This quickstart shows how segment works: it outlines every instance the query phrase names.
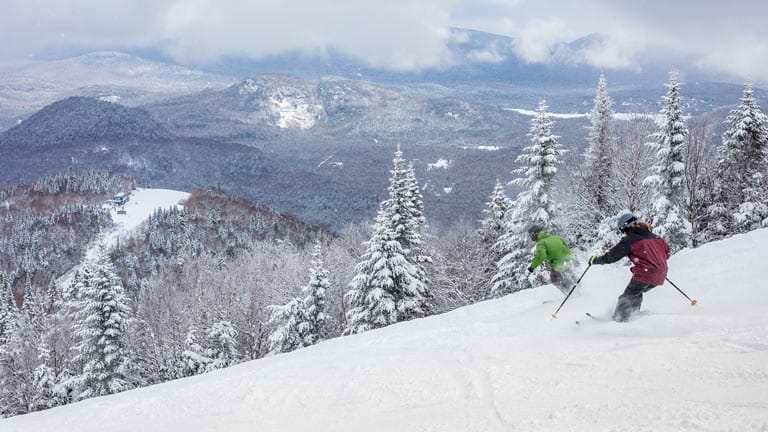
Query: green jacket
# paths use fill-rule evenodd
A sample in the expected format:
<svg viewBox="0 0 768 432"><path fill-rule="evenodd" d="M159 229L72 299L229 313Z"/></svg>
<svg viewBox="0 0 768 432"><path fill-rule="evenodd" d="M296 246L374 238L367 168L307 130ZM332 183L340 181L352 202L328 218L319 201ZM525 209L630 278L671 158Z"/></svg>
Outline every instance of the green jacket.
<svg viewBox="0 0 768 432"><path fill-rule="evenodd" d="M535 268L547 260L550 262L551 268L557 271L563 271L568 269L572 266L573 260L570 249L568 247L566 242L562 237L550 234L542 231L538 235L538 241L536 247L536 255L530 267Z"/></svg>

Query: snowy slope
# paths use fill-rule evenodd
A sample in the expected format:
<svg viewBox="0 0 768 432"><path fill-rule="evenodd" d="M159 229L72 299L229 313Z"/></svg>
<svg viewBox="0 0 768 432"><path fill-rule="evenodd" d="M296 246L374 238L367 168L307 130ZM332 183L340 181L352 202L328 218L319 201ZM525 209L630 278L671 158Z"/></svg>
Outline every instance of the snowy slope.
<svg viewBox="0 0 768 432"><path fill-rule="evenodd" d="M658 122L662 120L663 116L660 114L638 113L613 113L613 117L618 120L651 119ZM547 113L548 117L565 119L584 118L588 118L590 113L579 114L581 113ZM536 111L518 108L505 108L505 110L514 112L531 117L536 116Z"/></svg>
<svg viewBox="0 0 768 432"><path fill-rule="evenodd" d="M136 228L143 222L148 219L155 210L160 208L165 209L181 203L191 195L187 192L163 189L145 189L139 188L131 193L129 200L124 207L126 211L125 214L118 214L116 208L110 208L112 218L115 223L115 227L108 235L108 244L109 246L121 236L129 233Z"/></svg>
<svg viewBox="0 0 768 432"><path fill-rule="evenodd" d="M589 431L768 431L768 293L763 249L768 240L766 229L679 253L671 259L670 278L700 303L694 308L671 286L658 287L646 296L645 312L627 324L591 321L574 325L585 313L608 314L629 276L628 268L616 265L595 267L586 274L580 294L567 303L555 321L549 318L562 297L550 285L481 303L446 314L400 324L361 335L339 338L293 353L258 360L221 371L1 421L2 432L23 431L91 432L148 431L182 432L197 431Z"/></svg>
<svg viewBox="0 0 768 432"><path fill-rule="evenodd" d="M109 248L113 247L119 240L128 235L143 222L148 219L156 209L167 209L186 200L191 195L187 192L163 189L146 189L140 188L130 193L129 200L124 207L125 214L118 214L116 207L105 204L104 208L109 210L114 224L110 230L101 234L99 240L93 243L86 253L85 262L96 260L100 240ZM72 269L56 281L57 286L65 286L70 282L76 270L80 268L82 264Z"/></svg>

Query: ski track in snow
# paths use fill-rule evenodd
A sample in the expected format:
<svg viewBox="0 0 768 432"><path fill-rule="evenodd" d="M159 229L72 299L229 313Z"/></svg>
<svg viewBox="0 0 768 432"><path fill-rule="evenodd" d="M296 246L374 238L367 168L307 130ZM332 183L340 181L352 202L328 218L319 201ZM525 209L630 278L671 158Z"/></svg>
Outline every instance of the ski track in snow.
<svg viewBox="0 0 768 432"><path fill-rule="evenodd" d="M357 335L338 338L292 353L265 358L215 372L0 421L2 432L34 431L38 432L219 431L367 431L481 431L618 431L625 432L692 431L768 431L768 293L763 255L755 253L768 243L768 228L678 253L670 261L669 278L700 304L694 307L670 285L655 288L645 295L644 312L628 323L602 322L574 325L586 312L608 316L631 275L625 265L593 266L555 320L549 317L563 297L551 284L442 314Z"/></svg>
<svg viewBox="0 0 768 432"><path fill-rule="evenodd" d="M110 206L109 209L114 225L106 232L101 233L99 237L86 252L84 262L90 262L96 259L100 240L109 248L114 247L121 239L131 234L142 223L149 218L154 211L159 208L167 209L186 200L190 194L185 192L163 189L146 189L140 188L135 190L130 194L128 202L124 206L126 214L117 214L117 208ZM76 270L81 268L82 264L77 266L56 281L58 286L65 286L70 282Z"/></svg>

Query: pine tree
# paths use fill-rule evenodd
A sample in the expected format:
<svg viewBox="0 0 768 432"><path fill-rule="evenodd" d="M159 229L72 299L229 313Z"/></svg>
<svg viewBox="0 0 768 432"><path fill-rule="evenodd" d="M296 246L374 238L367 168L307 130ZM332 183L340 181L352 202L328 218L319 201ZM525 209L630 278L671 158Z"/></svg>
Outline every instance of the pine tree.
<svg viewBox="0 0 768 432"><path fill-rule="evenodd" d="M275 327L268 339L269 353L274 354L289 352L304 347L304 341L299 326L305 321L302 315L301 298L294 298L284 305L273 305L266 308L270 314L268 324Z"/></svg>
<svg viewBox="0 0 768 432"><path fill-rule="evenodd" d="M661 111L664 120L659 126L659 131L651 135L652 141L647 144L655 153L655 162L651 170L653 174L644 181L652 188L653 193L652 224L656 232L668 242L673 251L691 246L691 225L686 213L685 168L687 127L680 106L679 84L676 73L671 71L667 94L663 97L664 107Z"/></svg>
<svg viewBox="0 0 768 432"><path fill-rule="evenodd" d="M36 411L50 408L68 403L69 401L65 386L61 385L62 376L61 378L51 365L53 362L51 349L47 342L46 334L44 335L38 347L38 358L39 364L34 370L32 376L32 385L35 390L35 393L29 405L29 411ZM49 327L48 332L57 331Z"/></svg>
<svg viewBox="0 0 768 432"><path fill-rule="evenodd" d="M723 135L722 144L718 147L715 190L712 203L709 208L706 227L708 240L718 239L731 234L748 231L768 224L768 200L765 193L768 184L764 177L768 164L768 122L766 115L762 112L753 95L752 85L748 82L745 86L740 104L736 109L732 110L726 120L727 129Z"/></svg>
<svg viewBox="0 0 768 432"><path fill-rule="evenodd" d="M511 182L522 188L515 201L514 215L520 220L545 227L555 228L558 208L552 199L553 184L560 158L565 152L557 141L558 136L552 134L551 130L555 122L548 117L546 102L542 100L539 105L536 116L532 120L529 135L533 144L524 148L522 154L517 157L515 162L521 166L513 172L520 176Z"/></svg>
<svg viewBox="0 0 768 432"><path fill-rule="evenodd" d="M15 318L5 339L5 343L0 348L0 406L6 414L21 414L54 406L61 403L54 393L56 382L55 372L51 369L51 352L47 339L56 332L52 327L49 312L51 302L47 292L36 288L31 284L31 277L27 276L25 284L25 293L22 308L15 313Z"/></svg>
<svg viewBox="0 0 768 432"><path fill-rule="evenodd" d="M18 309L11 289L10 279L6 273L0 271L0 346L2 346L9 337L16 319L18 313Z"/></svg>
<svg viewBox="0 0 768 432"><path fill-rule="evenodd" d="M45 320L52 305L49 293L32 287L31 278L27 275L25 286L25 291L21 309L21 313L26 317L25 326L28 327L37 334L43 334L45 329Z"/></svg>
<svg viewBox="0 0 768 432"><path fill-rule="evenodd" d="M542 100L539 105L536 116L531 121L530 137L533 144L524 148L523 153L516 158L516 162L521 166L513 172L519 175L512 183L522 188L505 223L505 231L496 244L495 249L502 257L496 265L497 271L493 278L491 295L495 297L530 287L531 283L525 270L532 259L532 246L525 233L527 226L534 225L556 229L556 218L558 209L552 198L551 194L560 156L564 153L557 141L557 137L551 133L554 122L548 117L546 103Z"/></svg>
<svg viewBox="0 0 768 432"><path fill-rule="evenodd" d="M320 245L316 244L310 268L310 279L308 284L303 288L304 298L301 305L303 321L299 325L298 329L302 339L304 346L313 345L327 338L329 334L330 315L326 312L327 308L326 299L327 294L330 288L329 273L323 263Z"/></svg>
<svg viewBox="0 0 768 432"><path fill-rule="evenodd" d="M480 221L480 228L478 231L482 241L489 249L492 248L504 231L504 222L508 213L512 207L512 202L505 192L503 184L497 179L492 193L490 196L485 208L482 213L485 217Z"/></svg>
<svg viewBox="0 0 768 432"><path fill-rule="evenodd" d="M481 290L487 297L492 295L491 292L493 284L491 282L496 271L496 265L505 255L504 251L500 251L496 246L506 230L505 225L507 220L511 217L510 213L513 208L513 201L506 195L503 184L497 179L494 189L483 211L485 217L480 222L480 228L478 231L484 250L482 258L483 264L483 272L487 277L487 282Z"/></svg>
<svg viewBox="0 0 768 432"><path fill-rule="evenodd" d="M494 298L532 287L532 282L528 279L526 270L529 263L532 259L532 245L528 239L526 232L527 227L524 221L518 218L513 210L505 222L503 234L494 246L495 253L501 257L495 264L495 272L491 280L490 298Z"/></svg>
<svg viewBox="0 0 768 432"><path fill-rule="evenodd" d="M421 230L426 224L426 220L423 214L424 210L423 202L423 198L415 172L413 162L409 162L406 172L406 184L405 188L407 193L402 195L411 199L408 205L409 213L408 218L409 220L411 241L415 241L419 247L422 243L420 238Z"/></svg>
<svg viewBox="0 0 768 432"><path fill-rule="evenodd" d="M240 357L237 340L237 331L231 322L226 320L222 320L214 323L208 330L206 335L208 344L206 356L213 361L206 367L208 371L224 368L236 364L240 361Z"/></svg>
<svg viewBox="0 0 768 432"><path fill-rule="evenodd" d="M613 131L613 122L612 101L608 94L605 76L601 73L592 111L590 113L591 126L589 128L588 142L589 146L585 156L587 172L586 176L588 187L586 191L590 196L592 205L591 214L582 219L589 221L590 225L594 227L601 221L611 214L614 209L613 197L615 193L614 186L611 181L613 177L613 159L615 151L612 135Z"/></svg>
<svg viewBox="0 0 768 432"><path fill-rule="evenodd" d="M184 343L184 350L182 353L182 369L185 376L197 375L206 372L213 360L206 355L206 349L201 345L201 341L199 341L198 330L194 325L188 331Z"/></svg>
<svg viewBox="0 0 768 432"><path fill-rule="evenodd" d="M567 169L569 174L567 186L568 193L565 197L564 207L568 217L563 223L563 231L574 244L588 249L594 242L599 232L598 227L614 214L618 207L618 191L622 186L618 173L620 166L617 154L619 148L612 109L613 102L608 94L605 76L601 74L595 96L593 107L589 115L591 124L588 128L588 147L581 160L573 158Z"/></svg>
<svg viewBox="0 0 768 432"><path fill-rule="evenodd" d="M423 214L424 210L423 201L423 197L415 173L415 169L412 162L410 162L406 173L406 190L407 194L401 194L410 198L408 218L408 239L404 246L409 249L409 258L417 267L419 279L423 281L427 285L429 283L426 273L426 266L432 264L432 258L424 254L422 235L423 229L426 225L426 220Z"/></svg>
<svg viewBox="0 0 768 432"><path fill-rule="evenodd" d="M83 365L82 373L77 377L79 392L78 399L111 394L125 390L129 387L123 374L126 361L123 340L127 319L130 313L129 301L124 292L120 280L116 275L105 246L101 244L98 259L95 264L90 264L90 271L83 273L83 286L80 295L80 309L77 314L78 321L75 325L77 341L76 350L78 354L74 360Z"/></svg>
<svg viewBox="0 0 768 432"><path fill-rule="evenodd" d="M329 273L323 264L320 245L316 244L309 271L310 275L308 284L301 288L305 298L294 298L285 305L268 307L271 313L270 321L275 327L269 338L270 353L274 354L286 352L316 344L329 336L330 315L326 311L326 295L330 288Z"/></svg>
<svg viewBox="0 0 768 432"><path fill-rule="evenodd" d="M389 199L384 204L392 214L392 228L396 235L395 240L399 242L405 251L409 261L416 266L420 274L420 278L426 283L424 265L432 261L429 257L422 255L422 229L426 223L423 213L423 198L415 174L415 170L412 163L406 168L402 152L398 146L393 163L394 167L391 173L389 192Z"/></svg>
<svg viewBox="0 0 768 432"><path fill-rule="evenodd" d="M357 333L426 315L429 310L429 300L431 296L427 289L427 281L423 265L427 258L420 255L421 237L419 227L424 223L414 215L420 215L419 198L414 197L415 178L406 171L399 147L395 155L389 190L389 199L381 203L371 238L365 245L366 251L356 269L357 274L350 284L350 289L345 298L348 303L346 334Z"/></svg>

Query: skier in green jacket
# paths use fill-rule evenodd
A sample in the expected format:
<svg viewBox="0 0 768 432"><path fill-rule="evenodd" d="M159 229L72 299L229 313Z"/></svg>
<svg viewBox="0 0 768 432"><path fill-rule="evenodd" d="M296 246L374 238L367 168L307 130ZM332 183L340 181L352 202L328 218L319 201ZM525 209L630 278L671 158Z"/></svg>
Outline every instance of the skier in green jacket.
<svg viewBox="0 0 768 432"><path fill-rule="evenodd" d="M528 268L528 272L533 272L533 270L547 260L550 268L550 282L567 295L575 279L571 271L574 260L566 241L562 237L545 232L538 225L533 225L528 229L528 233L532 241L536 242L536 255L533 261Z"/></svg>

